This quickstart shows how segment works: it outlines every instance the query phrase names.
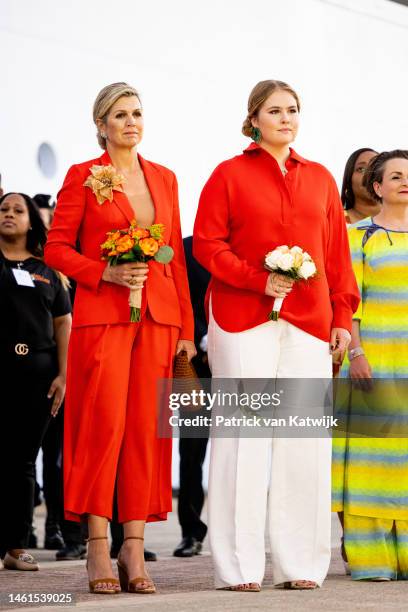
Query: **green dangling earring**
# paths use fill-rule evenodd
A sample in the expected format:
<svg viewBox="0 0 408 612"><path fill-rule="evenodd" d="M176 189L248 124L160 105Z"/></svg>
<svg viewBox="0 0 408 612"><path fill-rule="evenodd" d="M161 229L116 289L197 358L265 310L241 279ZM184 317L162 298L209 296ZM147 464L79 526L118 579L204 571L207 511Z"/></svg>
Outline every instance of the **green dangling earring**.
<svg viewBox="0 0 408 612"><path fill-rule="evenodd" d="M251 136L254 141L254 142L258 144L262 139L262 135L260 129L256 127L252 127L252 132Z"/></svg>

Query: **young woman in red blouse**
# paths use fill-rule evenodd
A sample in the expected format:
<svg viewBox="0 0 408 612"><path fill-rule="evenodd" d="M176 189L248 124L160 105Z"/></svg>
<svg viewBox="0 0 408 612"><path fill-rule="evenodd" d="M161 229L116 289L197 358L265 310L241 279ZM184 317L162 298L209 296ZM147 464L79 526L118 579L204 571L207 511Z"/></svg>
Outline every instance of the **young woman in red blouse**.
<svg viewBox="0 0 408 612"><path fill-rule="evenodd" d="M247 115L242 132L255 140L242 154L221 163L213 172L202 192L194 231L194 256L213 276L208 290L209 312L208 352L214 378L331 378L331 351L345 352L350 339L351 319L360 299L351 265L344 215L335 181L327 169L320 164L306 160L289 147L297 135L300 104L296 92L284 82L270 80L258 83L250 94ZM264 530L268 505L274 583L294 588L310 589L321 585L327 573L330 559L330 479L331 437L305 438L300 430L298 438L271 437L259 439L214 437L212 441L209 489L209 525L217 588L259 591L265 568ZM310 254L317 267L318 276L308 283L295 283L284 276L264 270L265 254L281 245L299 246ZM268 321L274 297L285 297L279 321Z"/></svg>

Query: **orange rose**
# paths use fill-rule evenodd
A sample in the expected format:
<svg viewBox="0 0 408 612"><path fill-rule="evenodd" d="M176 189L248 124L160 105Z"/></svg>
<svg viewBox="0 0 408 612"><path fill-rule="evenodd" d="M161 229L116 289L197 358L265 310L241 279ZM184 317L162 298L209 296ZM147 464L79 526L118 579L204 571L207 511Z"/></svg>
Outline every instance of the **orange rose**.
<svg viewBox="0 0 408 612"><path fill-rule="evenodd" d="M164 240L160 238L157 242L158 242L158 246L161 247L161 246L165 246L165 242Z"/></svg>
<svg viewBox="0 0 408 612"><path fill-rule="evenodd" d="M139 245L144 254L150 256L154 256L157 252L159 248L159 246L156 240L152 238L144 238L139 241Z"/></svg>
<svg viewBox="0 0 408 612"><path fill-rule="evenodd" d="M114 242L120 238L121 237L121 233L118 229L117 231L111 232L108 233L109 239L109 241L113 241Z"/></svg>
<svg viewBox="0 0 408 612"><path fill-rule="evenodd" d="M116 250L120 253L124 253L130 251L133 247L135 243L133 239L128 235L124 235L116 241Z"/></svg>
<svg viewBox="0 0 408 612"><path fill-rule="evenodd" d="M119 253L115 250L111 250L107 255L108 257L113 256L117 256Z"/></svg>
<svg viewBox="0 0 408 612"><path fill-rule="evenodd" d="M129 232L132 237L133 238L138 240L143 239L149 237L149 233L150 232L145 229L138 227L131 229L131 231Z"/></svg>

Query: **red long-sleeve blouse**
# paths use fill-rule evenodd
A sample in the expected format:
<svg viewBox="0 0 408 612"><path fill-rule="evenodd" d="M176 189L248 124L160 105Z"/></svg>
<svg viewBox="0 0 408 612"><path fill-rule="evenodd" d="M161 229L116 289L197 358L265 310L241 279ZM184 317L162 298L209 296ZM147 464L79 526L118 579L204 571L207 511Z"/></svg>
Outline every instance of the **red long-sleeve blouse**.
<svg viewBox="0 0 408 612"><path fill-rule="evenodd" d="M267 321L275 299L264 295L269 272L264 269L265 254L281 245L298 246L310 253L318 269L318 276L310 280L297 282L283 303L280 316L297 327L325 341L329 341L331 328L339 327L351 330L352 315L359 305L359 293L352 268L344 214L334 178L323 165L301 158L293 149L286 163L288 173L284 176L273 156L253 142L242 154L221 163L214 171L202 191L195 223L193 252L195 257L212 275L207 295L211 294L212 309L215 320L225 331L238 332L251 328Z"/></svg>

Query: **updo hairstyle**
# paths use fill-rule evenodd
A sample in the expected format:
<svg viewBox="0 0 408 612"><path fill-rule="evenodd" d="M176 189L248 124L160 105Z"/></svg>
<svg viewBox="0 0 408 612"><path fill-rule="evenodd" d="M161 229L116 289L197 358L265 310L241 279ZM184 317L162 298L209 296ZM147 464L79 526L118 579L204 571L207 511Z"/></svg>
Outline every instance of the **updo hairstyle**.
<svg viewBox="0 0 408 612"><path fill-rule="evenodd" d="M298 96L294 89L284 82L277 80L265 80L256 84L250 94L248 101L248 113L242 127L242 133L248 137L252 137L253 131L252 133L253 128L251 120L256 117L260 109L269 96L276 91L285 91L291 94L295 99L298 111L300 111L300 101Z"/></svg>

